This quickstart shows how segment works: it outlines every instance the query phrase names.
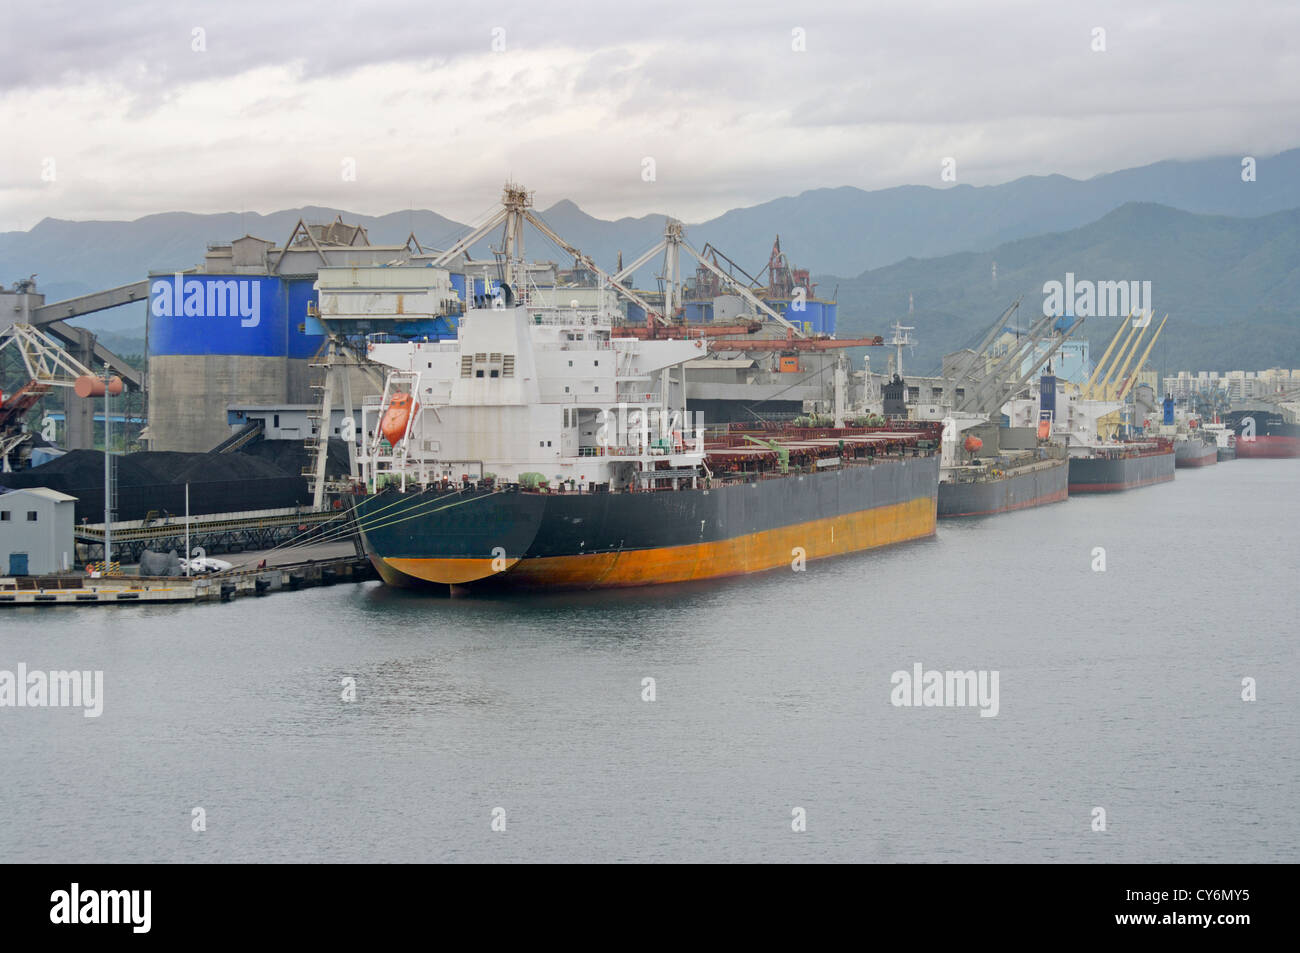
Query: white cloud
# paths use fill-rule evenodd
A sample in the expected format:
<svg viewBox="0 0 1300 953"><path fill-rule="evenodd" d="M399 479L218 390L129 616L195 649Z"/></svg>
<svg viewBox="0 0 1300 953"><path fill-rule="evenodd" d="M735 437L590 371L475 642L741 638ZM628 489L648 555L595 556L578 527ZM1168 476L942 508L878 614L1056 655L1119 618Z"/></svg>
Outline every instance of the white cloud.
<svg viewBox="0 0 1300 953"><path fill-rule="evenodd" d="M676 0L635 11L598 4L530 5L489 14L390 0L336 10L298 2L206 9L144 3L88 15L57 6L18 12L14 31L28 40L1 68L0 228L28 228L41 218L128 218L160 211L272 210L312 203L376 214L415 205L467 220L495 201L502 180L512 176L537 191L540 205L569 196L594 214L613 217L663 211L696 221L733 207L821 186L938 185L941 158L956 157L960 183L982 184L1051 171L1081 176L1161 159L1223 154L1265 154L1292 146L1300 120L1300 56L1285 40L1300 28L1300 10L1285 2L1226 5L1210 0L1085 4L915 2L874 5L814 3L730 13ZM1089 50L1093 26L1107 29L1107 52ZM505 29L505 52L490 51L492 26ZM206 29L206 53L190 49L194 26ZM807 53L791 51L793 28L806 30ZM655 158L657 181L642 181L642 159ZM343 159L356 160L357 181L342 181ZM58 179L42 182L43 162L55 158Z"/></svg>

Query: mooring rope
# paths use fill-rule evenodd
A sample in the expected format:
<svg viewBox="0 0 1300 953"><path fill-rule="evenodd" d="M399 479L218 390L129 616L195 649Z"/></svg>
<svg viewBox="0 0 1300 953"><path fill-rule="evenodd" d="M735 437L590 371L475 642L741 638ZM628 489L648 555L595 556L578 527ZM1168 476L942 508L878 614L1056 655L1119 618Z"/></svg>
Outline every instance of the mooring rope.
<svg viewBox="0 0 1300 953"><path fill-rule="evenodd" d="M376 509L367 514L364 520L357 520L353 514L359 509L359 504L354 504L345 511L340 511L340 518L347 520L334 529L309 539L316 530L310 529L296 535L289 540L263 552L262 560L273 553L281 553L309 546L322 545L350 538L362 529L368 531L384 528L427 516L505 492L499 488L487 494L463 499L441 505L446 497L412 503L403 497ZM251 560L214 574L231 573L251 565ZM404 503L409 505L405 509L381 518L382 513ZM464 490L457 490L455 495L459 495Z"/></svg>

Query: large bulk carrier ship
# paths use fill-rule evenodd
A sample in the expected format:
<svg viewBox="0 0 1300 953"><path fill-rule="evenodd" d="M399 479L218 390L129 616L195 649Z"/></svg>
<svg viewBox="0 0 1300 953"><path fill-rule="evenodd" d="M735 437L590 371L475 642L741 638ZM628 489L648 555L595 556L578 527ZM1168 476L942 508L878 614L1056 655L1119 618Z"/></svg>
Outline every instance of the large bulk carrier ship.
<svg viewBox="0 0 1300 953"><path fill-rule="evenodd" d="M354 513L366 553L389 585L504 586L537 589L619 587L698 580L762 571L930 536L935 533L939 424L909 423L876 427L729 429L707 439L702 420L688 413L681 396L680 367L708 347L702 339L650 340L615 336L615 312L531 300L524 281L505 281L494 299L470 301L452 342L373 343L368 357L391 368L382 397L363 406L365 492L353 497ZM522 247L508 235L521 224L508 218L506 248ZM519 275L513 256L506 257L508 277Z"/></svg>

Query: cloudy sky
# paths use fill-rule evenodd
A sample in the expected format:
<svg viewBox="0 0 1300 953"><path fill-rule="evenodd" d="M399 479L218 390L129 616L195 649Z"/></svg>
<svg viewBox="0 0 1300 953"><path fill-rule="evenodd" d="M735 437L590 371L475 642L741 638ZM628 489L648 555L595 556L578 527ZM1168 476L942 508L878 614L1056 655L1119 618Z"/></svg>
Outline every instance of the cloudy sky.
<svg viewBox="0 0 1300 953"><path fill-rule="evenodd" d="M165 211L270 211L313 203L373 214L420 206L466 221L495 205L503 180L513 177L536 191L541 208L567 197L603 218L663 212L691 221L819 186L940 185L944 158L953 158L958 182L981 185L1052 171L1080 177L1168 158L1271 154L1300 144L1300 5L1292 1L1155 0L1085 3L1072 0L931 0L725 4L669 1L642 4L555 2L484 4L375 0L359 3L126 2L97 4L8 2L0 19L0 230L27 229L43 218L117 219Z"/></svg>

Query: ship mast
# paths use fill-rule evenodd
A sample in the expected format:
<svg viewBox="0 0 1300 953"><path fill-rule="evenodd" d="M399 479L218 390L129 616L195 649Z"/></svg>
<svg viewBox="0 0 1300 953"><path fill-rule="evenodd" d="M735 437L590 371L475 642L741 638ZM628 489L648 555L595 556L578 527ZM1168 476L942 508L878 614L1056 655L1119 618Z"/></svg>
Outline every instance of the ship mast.
<svg viewBox="0 0 1300 953"><path fill-rule="evenodd" d="M902 349L906 346L911 346L915 343L908 332L916 328L903 326L897 321L893 326L894 335L889 343L896 348L895 372L899 377L903 377Z"/></svg>
<svg viewBox="0 0 1300 953"><path fill-rule="evenodd" d="M517 300L521 300L526 293L527 270L524 258L524 225L528 214L527 209L533 205L533 194L517 184L507 182L504 188L502 202L505 213L504 240L505 276Z"/></svg>

